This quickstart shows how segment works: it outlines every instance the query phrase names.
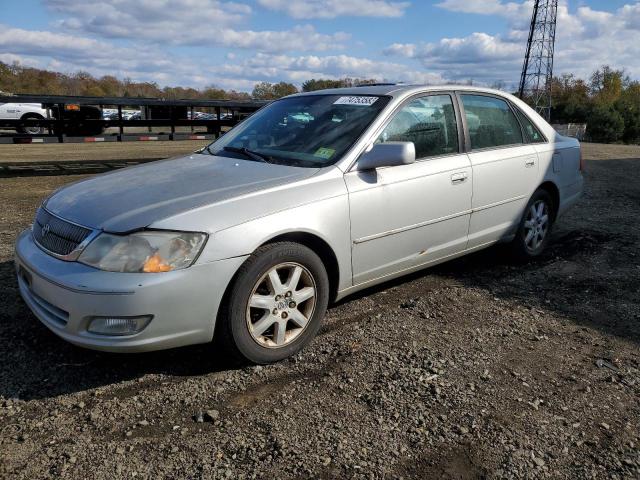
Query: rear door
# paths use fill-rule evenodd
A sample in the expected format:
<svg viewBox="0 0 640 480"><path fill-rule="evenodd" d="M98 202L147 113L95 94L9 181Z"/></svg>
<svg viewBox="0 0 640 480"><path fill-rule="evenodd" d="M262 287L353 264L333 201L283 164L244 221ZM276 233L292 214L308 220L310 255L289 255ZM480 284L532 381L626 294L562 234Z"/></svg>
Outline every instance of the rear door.
<svg viewBox="0 0 640 480"><path fill-rule="evenodd" d="M526 143L521 126L508 102L498 96L481 93L459 92L459 97L467 128L469 147L469 157L473 172L473 185L472 212L469 228L469 249L497 241L511 234L517 226L525 206L535 187L538 176L538 157L534 147Z"/></svg>
<svg viewBox="0 0 640 480"><path fill-rule="evenodd" d="M381 131L376 142L397 141L410 141L415 144L417 160L414 164L382 168L372 171L351 171L344 176L349 193L352 239L352 256L354 284L359 284L389 275L445 257L461 251L466 247L471 204L472 173L468 156L460 151L459 118L452 95L439 93L414 97L403 104Z"/></svg>

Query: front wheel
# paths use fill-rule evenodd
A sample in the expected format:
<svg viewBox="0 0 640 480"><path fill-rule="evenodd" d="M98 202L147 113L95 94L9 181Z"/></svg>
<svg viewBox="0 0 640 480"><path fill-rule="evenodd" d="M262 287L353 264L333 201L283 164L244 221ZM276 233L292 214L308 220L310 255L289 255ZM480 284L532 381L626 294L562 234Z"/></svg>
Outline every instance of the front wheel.
<svg viewBox="0 0 640 480"><path fill-rule="evenodd" d="M544 250L549 240L551 228L555 219L555 206L551 196L545 189L539 189L533 194L526 207L518 228L516 235L512 243L512 248L517 257L524 259L533 258L539 256Z"/></svg>
<svg viewBox="0 0 640 480"><path fill-rule="evenodd" d="M329 283L326 270L320 258L310 249L297 243L281 242L263 246L251 255L239 270L221 313L219 339L232 352L253 363L263 364L276 362L294 354L305 346L315 337L326 311L329 295Z"/></svg>

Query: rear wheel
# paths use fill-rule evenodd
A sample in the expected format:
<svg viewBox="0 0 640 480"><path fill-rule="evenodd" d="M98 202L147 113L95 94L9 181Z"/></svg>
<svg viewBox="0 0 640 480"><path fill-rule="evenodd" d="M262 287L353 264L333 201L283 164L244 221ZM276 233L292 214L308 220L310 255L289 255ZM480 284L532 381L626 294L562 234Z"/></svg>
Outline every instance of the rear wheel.
<svg viewBox="0 0 640 480"><path fill-rule="evenodd" d="M235 354L251 362L260 364L276 362L296 353L315 337L326 311L329 295L329 285L327 273L321 259L311 250L303 245L287 242L264 245L250 256L238 272L220 319L220 341Z"/></svg>
<svg viewBox="0 0 640 480"><path fill-rule="evenodd" d="M550 233L555 217L555 206L551 196L545 189L538 189L531 198L526 207L515 237L512 243L513 250L516 255L523 259L538 257L544 250L549 241Z"/></svg>
<svg viewBox="0 0 640 480"><path fill-rule="evenodd" d="M21 127L17 130L21 133L32 135L39 135L44 133L45 128L41 126L29 125L31 126ZM42 121L43 117L37 114L27 114L22 117L22 120L34 119Z"/></svg>

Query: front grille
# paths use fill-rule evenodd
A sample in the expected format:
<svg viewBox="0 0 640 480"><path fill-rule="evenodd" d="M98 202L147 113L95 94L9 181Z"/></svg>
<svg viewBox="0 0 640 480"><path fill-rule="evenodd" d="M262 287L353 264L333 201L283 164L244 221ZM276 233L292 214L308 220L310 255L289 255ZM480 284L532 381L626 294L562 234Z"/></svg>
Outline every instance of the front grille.
<svg viewBox="0 0 640 480"><path fill-rule="evenodd" d="M66 221L53 215L41 207L38 209L33 227L33 236L35 241L45 249L55 254L65 256L73 252L76 248L91 232L91 230Z"/></svg>

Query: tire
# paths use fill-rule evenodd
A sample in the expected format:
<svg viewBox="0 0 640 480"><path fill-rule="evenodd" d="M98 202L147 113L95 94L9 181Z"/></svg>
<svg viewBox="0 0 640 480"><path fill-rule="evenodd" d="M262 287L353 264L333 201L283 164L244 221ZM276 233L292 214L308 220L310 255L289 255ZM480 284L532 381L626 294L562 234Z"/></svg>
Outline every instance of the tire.
<svg viewBox="0 0 640 480"><path fill-rule="evenodd" d="M525 209L517 230L516 235L511 245L512 251L517 258L523 260L531 259L539 256L544 250L548 244L552 227L555 220L557 206L555 204L550 194L544 189L539 189L534 192Z"/></svg>
<svg viewBox="0 0 640 480"><path fill-rule="evenodd" d="M40 126L32 126L28 127L22 127L18 128L18 132L21 133L31 135L40 135L44 133L44 127ZM41 120L45 118L37 114L26 114L21 118L22 120L33 119Z"/></svg>
<svg viewBox="0 0 640 480"><path fill-rule="evenodd" d="M280 242L262 246L251 255L240 268L230 288L218 319L220 329L216 335L217 342L236 357L257 364L269 364L292 356L310 342L316 335L326 312L329 296L329 282L325 266L316 253L303 245L291 242Z"/></svg>

